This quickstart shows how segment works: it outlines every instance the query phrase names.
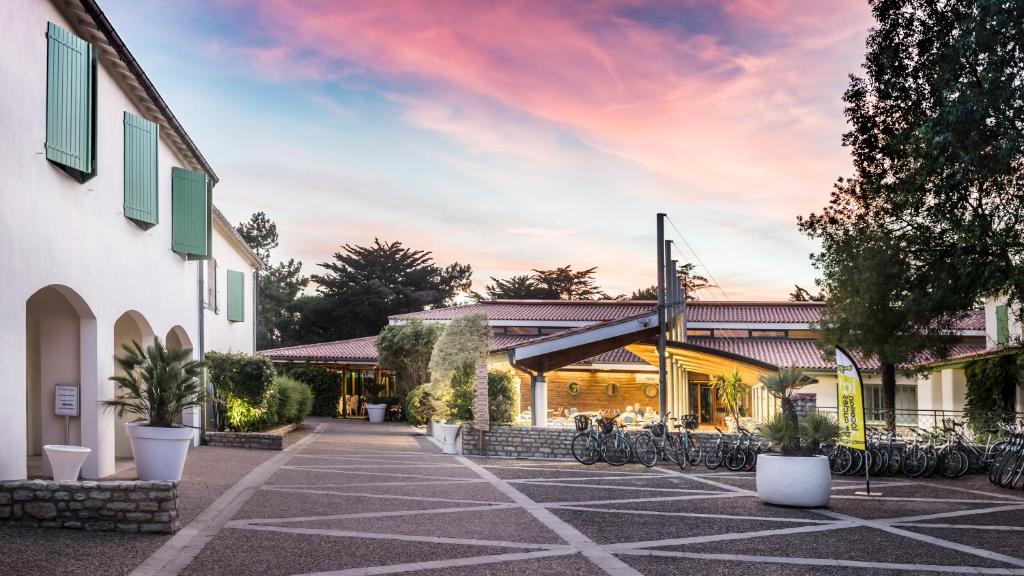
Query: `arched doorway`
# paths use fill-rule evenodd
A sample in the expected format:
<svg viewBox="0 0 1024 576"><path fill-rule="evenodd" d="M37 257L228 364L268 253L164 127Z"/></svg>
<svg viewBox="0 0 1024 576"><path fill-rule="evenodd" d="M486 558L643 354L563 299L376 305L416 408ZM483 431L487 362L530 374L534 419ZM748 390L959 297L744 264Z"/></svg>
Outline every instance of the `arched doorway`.
<svg viewBox="0 0 1024 576"><path fill-rule="evenodd" d="M124 345L131 346L133 342L137 342L144 347L151 345L154 338L154 333L149 323L141 313L133 310L129 310L123 314L114 322L114 347L113 352L116 357L121 357L126 353ZM132 419L131 415L126 414L122 416L115 416L115 458L132 458L131 446L125 430L125 424ZM124 373L115 361L115 375L121 375ZM119 394L119 390L115 389L115 395Z"/></svg>
<svg viewBox="0 0 1024 576"><path fill-rule="evenodd" d="M43 457L42 446L48 444L69 444L87 446L94 449L82 470L85 475L95 475L98 470L97 437L96 433L97 413L96 403L98 382L96 344L96 323L94 314L82 297L68 286L50 285L37 291L26 300L26 409L28 476L49 475L49 466ZM55 393L57 384L78 386L79 416L67 418L55 415Z"/></svg>
<svg viewBox="0 0 1024 576"><path fill-rule="evenodd" d="M165 341L166 348L187 348L193 351L192 357L195 358L195 350L190 338L184 328L177 324L168 331ZM198 446L200 442L200 428L202 420L202 410L196 406L185 410L179 417L178 423L183 425L192 427L194 429L193 440L193 446Z"/></svg>

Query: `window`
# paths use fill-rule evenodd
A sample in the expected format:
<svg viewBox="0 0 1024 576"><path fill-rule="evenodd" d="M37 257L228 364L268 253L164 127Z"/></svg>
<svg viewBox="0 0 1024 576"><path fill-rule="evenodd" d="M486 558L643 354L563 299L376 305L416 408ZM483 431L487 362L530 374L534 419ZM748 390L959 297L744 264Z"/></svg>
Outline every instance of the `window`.
<svg viewBox="0 0 1024 576"><path fill-rule="evenodd" d="M917 397L917 385L896 384L896 401L895 406L897 424L902 425L917 426L916 412L918 408ZM865 418L869 424L879 424L884 422L884 417L882 397L882 386L878 384L864 384L865 407Z"/></svg>
<svg viewBox="0 0 1024 576"><path fill-rule="evenodd" d="M714 329L714 336L717 337L747 338L749 335L748 330L742 329Z"/></svg>
<svg viewBox="0 0 1024 576"><path fill-rule="evenodd" d="M541 335L547 335L559 333L569 329L564 327L543 327L539 329Z"/></svg>
<svg viewBox="0 0 1024 576"><path fill-rule="evenodd" d="M786 330L750 330L750 337L755 338L786 338Z"/></svg>
<svg viewBox="0 0 1024 576"><path fill-rule="evenodd" d="M1008 306L1004 304L996 306L996 343L999 345L1004 345L1008 344L1010 339L1009 332L1009 319Z"/></svg>
<svg viewBox="0 0 1024 576"><path fill-rule="evenodd" d="M505 334L505 328L503 327L491 327L491 330L492 334L498 335Z"/></svg>
<svg viewBox="0 0 1024 576"><path fill-rule="evenodd" d="M95 175L95 62L92 45L51 22L47 30L47 47L46 158L78 181L83 182Z"/></svg>
<svg viewBox="0 0 1024 576"><path fill-rule="evenodd" d="M211 310L215 313L219 313L218 290L218 268L216 259L210 258L206 263L206 296L205 305L207 309Z"/></svg>
<svg viewBox="0 0 1024 576"><path fill-rule="evenodd" d="M708 329L687 329L687 336L692 337L712 337L712 330Z"/></svg>
<svg viewBox="0 0 1024 576"><path fill-rule="evenodd" d="M211 203L208 180L204 173L173 167L172 172L172 250L192 259L205 259L211 257L210 250L212 226L211 217Z"/></svg>
<svg viewBox="0 0 1024 576"><path fill-rule="evenodd" d="M818 339L820 336L820 332L813 330L788 330L788 337L791 339Z"/></svg>
<svg viewBox="0 0 1024 576"><path fill-rule="evenodd" d="M506 333L512 335L535 335L539 334L539 329L536 327L506 327Z"/></svg>
<svg viewBox="0 0 1024 576"><path fill-rule="evenodd" d="M245 291L244 286L245 280L244 273L237 271L227 270L227 317L229 321L236 322L240 322L244 321L244 313Z"/></svg>
<svg viewBox="0 0 1024 576"><path fill-rule="evenodd" d="M158 181L157 148L159 132L159 125L143 118L134 115L126 111L124 115L124 215L143 228L149 228L158 223Z"/></svg>

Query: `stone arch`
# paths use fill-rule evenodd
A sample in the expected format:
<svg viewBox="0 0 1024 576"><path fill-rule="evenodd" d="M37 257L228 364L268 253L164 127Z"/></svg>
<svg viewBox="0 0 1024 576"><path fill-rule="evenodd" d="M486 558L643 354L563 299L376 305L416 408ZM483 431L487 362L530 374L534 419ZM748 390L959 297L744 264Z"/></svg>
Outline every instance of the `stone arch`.
<svg viewBox="0 0 1024 576"><path fill-rule="evenodd" d="M144 348L153 342L155 334L150 324L142 314L135 310L128 310L118 317L114 324L113 353L116 357L122 357L126 352L123 347L137 341ZM115 457L120 458L131 458L132 454L130 442L125 431L125 424L133 419L130 415L117 416L115 413L114 423ZM114 372L116 376L124 373L115 361ZM115 396L119 394L119 390L115 389Z"/></svg>

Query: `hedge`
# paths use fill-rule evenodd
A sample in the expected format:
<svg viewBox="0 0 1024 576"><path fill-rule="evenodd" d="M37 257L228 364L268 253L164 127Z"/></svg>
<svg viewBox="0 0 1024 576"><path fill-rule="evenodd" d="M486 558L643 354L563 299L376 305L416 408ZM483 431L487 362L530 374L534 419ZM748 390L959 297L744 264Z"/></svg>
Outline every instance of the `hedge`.
<svg viewBox="0 0 1024 576"><path fill-rule="evenodd" d="M338 372L311 366L294 366L283 368L282 372L288 376L305 384L311 389L313 395L312 408L312 415L317 416L338 417L338 407L342 393L341 377Z"/></svg>

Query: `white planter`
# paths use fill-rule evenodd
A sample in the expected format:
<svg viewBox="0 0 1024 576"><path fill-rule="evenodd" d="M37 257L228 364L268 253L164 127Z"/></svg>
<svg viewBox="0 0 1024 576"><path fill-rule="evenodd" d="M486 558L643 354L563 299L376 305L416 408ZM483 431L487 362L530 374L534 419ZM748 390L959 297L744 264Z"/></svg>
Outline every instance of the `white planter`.
<svg viewBox="0 0 1024 576"><path fill-rule="evenodd" d="M50 464L54 482L78 481L80 470L85 460L91 452L90 448L78 446L60 445L44 445L43 450Z"/></svg>
<svg viewBox="0 0 1024 576"><path fill-rule="evenodd" d="M387 409L387 404L367 404L366 408L370 423L380 423L384 422Z"/></svg>
<svg viewBox="0 0 1024 576"><path fill-rule="evenodd" d="M441 434L441 441L443 445L442 453L446 454L458 454L458 448L456 442L458 432L460 428L460 425L442 424L440 425L435 425L435 429L440 428Z"/></svg>
<svg viewBox="0 0 1024 576"><path fill-rule="evenodd" d="M831 476L827 456L791 457L772 454L759 454L757 462L756 473L757 496L765 503L797 507L823 507L828 505L831 491Z"/></svg>
<svg viewBox="0 0 1024 576"><path fill-rule="evenodd" d="M194 431L187 427L166 428L162 427L152 427L137 423L128 423L125 428L131 443L138 479L146 480L176 481L180 480L188 450Z"/></svg>

